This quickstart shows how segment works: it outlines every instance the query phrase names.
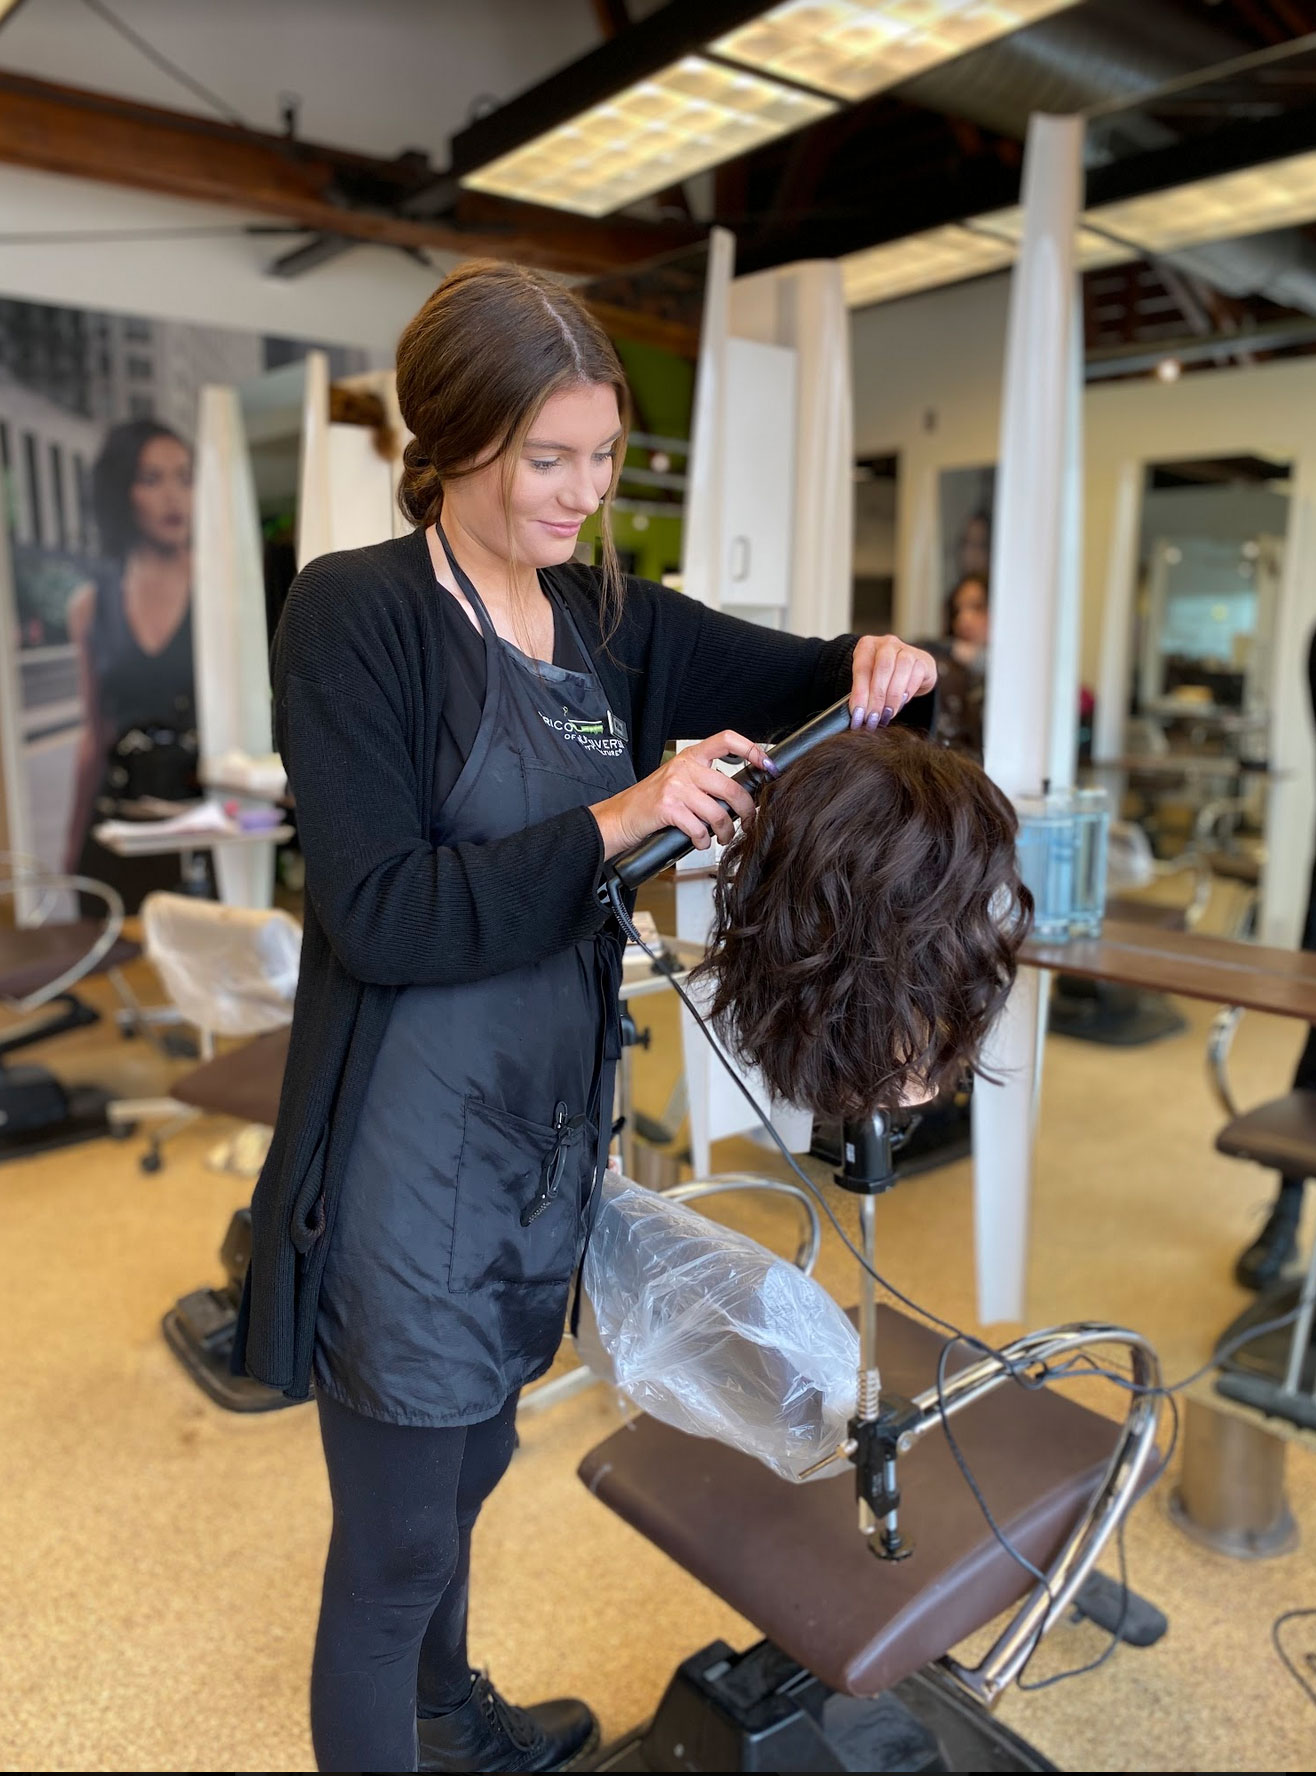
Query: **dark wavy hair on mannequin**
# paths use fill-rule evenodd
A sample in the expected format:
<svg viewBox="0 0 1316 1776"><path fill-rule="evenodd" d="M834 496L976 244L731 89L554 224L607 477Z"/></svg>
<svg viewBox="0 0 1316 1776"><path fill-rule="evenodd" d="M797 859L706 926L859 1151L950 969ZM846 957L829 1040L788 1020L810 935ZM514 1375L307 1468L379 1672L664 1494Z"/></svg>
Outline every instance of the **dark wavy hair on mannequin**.
<svg viewBox="0 0 1316 1776"><path fill-rule="evenodd" d="M612 482L602 504L602 610L605 632L615 626L625 585L611 534L610 511L625 455L631 403L624 372L608 334L576 295L545 272L508 262L472 260L452 270L401 333L397 350L397 396L402 417L413 436L405 447L398 502L405 516L419 528L435 523L442 510L444 485L502 458L504 502L508 502L516 461L547 398L568 388L605 384L615 390L623 431L615 447Z"/></svg>
<svg viewBox="0 0 1316 1776"><path fill-rule="evenodd" d="M826 1116L858 1119L960 1084L968 1071L978 1071L981 1044L1014 983L1018 952L1031 923L1032 898L1017 876L1014 808L976 763L905 729L849 732L818 745L762 791L756 816L725 852L715 888L715 917L708 955L698 974L716 984L711 1014L718 1033L737 1057L760 1068L775 1095Z"/></svg>

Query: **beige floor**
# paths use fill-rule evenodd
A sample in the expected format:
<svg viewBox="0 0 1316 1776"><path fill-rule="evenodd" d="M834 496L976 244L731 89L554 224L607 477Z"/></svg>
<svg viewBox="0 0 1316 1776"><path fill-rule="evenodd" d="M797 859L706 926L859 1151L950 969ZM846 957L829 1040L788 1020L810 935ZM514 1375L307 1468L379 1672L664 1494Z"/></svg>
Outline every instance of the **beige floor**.
<svg viewBox="0 0 1316 1776"><path fill-rule="evenodd" d="M203 1165L214 1124L177 1138L159 1175L138 1171L137 1144L101 1143L0 1168L0 1347L6 1380L0 1405L0 1767L59 1770L307 1770L305 1691L328 1511L313 1410L303 1407L256 1420L223 1415L192 1389L160 1342L158 1316L178 1293L218 1275L214 1252L242 1184ZM1217 1115L1202 1073L1205 1013L1189 1007L1189 1033L1154 1048L1126 1053L1052 1041L1040 1133L1030 1311L1033 1324L1097 1314L1136 1323L1158 1340L1169 1374L1191 1368L1244 1299L1228 1280L1231 1258L1262 1212L1269 1180L1211 1151ZM1297 1554L1241 1566L1190 1545L1166 1521L1163 1490L1139 1508L1128 1535L1132 1583L1170 1614L1170 1634L1152 1651L1122 1650L1100 1673L1037 1695L1009 1695L1002 1714L1065 1768L1091 1770L1310 1770L1316 1712L1274 1657L1268 1627L1280 1610L1316 1604L1316 1455L1289 1450L1289 1492L1305 1538ZM611 1736L650 1712L678 1659L717 1635L747 1645L753 1631L593 1500L573 1476L578 1457L618 1422L615 1405L599 1388L523 1423L523 1447L477 1532L472 1651L514 1700L570 1691L590 1699ZM881 1257L899 1283L951 1318L972 1318L970 1178L964 1164L910 1182L881 1205ZM99 1029L52 1045L49 1057L67 1079L97 1077L129 1093L158 1090L169 1074L150 1049ZM1245 1019L1235 1069L1241 1100L1253 1102L1285 1086L1301 1032L1273 1020ZM675 1023L669 1005L647 1002L656 1044L639 1062L639 1102L656 1113L673 1076ZM1079 1663L1101 1647L1096 1629L1063 1626L1041 1653L1039 1670ZM852 1264L833 1242L819 1272L839 1296L853 1296ZM718 1150L722 1167L773 1162L741 1142ZM1316 1657L1316 1623L1289 1629L1294 1655ZM789 1237L786 1223L754 1222L765 1237Z"/></svg>

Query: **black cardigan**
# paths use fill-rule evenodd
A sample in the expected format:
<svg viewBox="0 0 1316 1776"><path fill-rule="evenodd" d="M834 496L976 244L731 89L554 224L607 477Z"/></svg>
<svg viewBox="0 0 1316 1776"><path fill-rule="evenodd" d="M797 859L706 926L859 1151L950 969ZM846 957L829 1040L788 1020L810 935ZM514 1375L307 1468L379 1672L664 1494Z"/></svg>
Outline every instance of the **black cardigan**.
<svg viewBox="0 0 1316 1776"><path fill-rule="evenodd" d="M594 898L604 856L599 828L583 805L489 844L433 845L433 772L445 678L441 612L423 531L400 539L320 558L303 570L291 589L271 652L275 740L287 769L307 871L302 958L277 1124L253 1200L253 1250L234 1363L297 1399L308 1392L318 1290L348 1143L397 992L405 986L466 982L529 964L597 931L608 917ZM603 647L596 569L571 565L551 571L590 649L613 711L627 723L637 778L656 770L668 739L705 736L725 727L765 740L848 692L854 636L808 641L742 621L655 584L628 579L620 626Z"/></svg>

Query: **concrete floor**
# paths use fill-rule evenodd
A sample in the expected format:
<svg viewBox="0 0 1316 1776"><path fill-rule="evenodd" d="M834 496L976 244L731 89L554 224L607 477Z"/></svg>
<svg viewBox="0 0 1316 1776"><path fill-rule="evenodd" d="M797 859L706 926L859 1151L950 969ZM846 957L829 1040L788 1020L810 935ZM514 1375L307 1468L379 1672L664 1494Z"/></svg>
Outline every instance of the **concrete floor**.
<svg viewBox="0 0 1316 1776"><path fill-rule="evenodd" d="M244 1183L202 1163L223 1127L210 1122L175 1138L160 1174L138 1171L139 1143L100 1142L0 1168L0 1239L5 1281L0 1337L6 1383L0 1398L0 1767L11 1770L308 1770L306 1685L329 1508L313 1410L304 1406L257 1419L224 1415L194 1391L160 1341L158 1317L178 1294L219 1275L215 1251ZM1154 1337L1171 1377L1192 1368L1245 1299L1230 1281L1231 1260L1264 1211L1271 1180L1211 1150L1218 1115L1201 1063L1209 1008L1187 1007L1188 1032L1149 1049L1123 1052L1052 1040L1040 1123L1029 1320L1036 1325L1093 1315L1131 1322ZM1138 1508L1127 1535L1131 1583L1170 1615L1170 1634L1151 1651L1122 1650L1096 1674L1035 1694L1010 1693L1001 1714L1064 1768L1090 1770L1310 1770L1316 1712L1272 1651L1269 1625L1282 1610L1316 1605L1316 1454L1289 1447L1289 1495L1304 1536L1296 1554L1243 1565L1195 1547L1167 1522L1164 1485ZM471 1649L513 1701L571 1692L589 1699L612 1737L651 1712L678 1660L716 1636L749 1645L754 1630L599 1505L574 1478L578 1458L619 1422L615 1402L599 1387L522 1423L522 1448L476 1533ZM960 1324L973 1322L970 1172L964 1163L912 1180L881 1203L881 1261L901 1286ZM66 1080L97 1079L133 1096L163 1089L172 1068L141 1042L122 1042L104 1025L51 1044L49 1059ZM1244 1104L1284 1090L1303 1032L1276 1020L1246 1018L1237 1043L1236 1087ZM665 1102L678 1059L672 1002L644 1003L655 1045L637 1059L637 1101L655 1115ZM1092 1658L1104 1638L1087 1624L1058 1628L1039 1656L1035 1676ZM794 1242L788 1210L723 1210L783 1250ZM743 1141L715 1149L717 1169L779 1170L772 1157ZM854 1298L852 1262L829 1241L818 1274L841 1299ZM1302 1669L1316 1665L1316 1621L1290 1625L1285 1643Z"/></svg>

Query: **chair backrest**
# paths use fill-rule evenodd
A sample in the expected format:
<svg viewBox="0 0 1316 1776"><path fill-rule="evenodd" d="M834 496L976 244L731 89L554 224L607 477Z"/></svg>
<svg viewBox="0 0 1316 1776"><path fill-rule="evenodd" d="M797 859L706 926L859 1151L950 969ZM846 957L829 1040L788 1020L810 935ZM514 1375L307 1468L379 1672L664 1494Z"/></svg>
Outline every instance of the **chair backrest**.
<svg viewBox="0 0 1316 1776"><path fill-rule="evenodd" d="M232 907L195 897L159 892L147 896L140 908L146 952L173 1003L188 1021L216 1035L252 1036L290 1023L300 964L301 924L284 911Z"/></svg>

